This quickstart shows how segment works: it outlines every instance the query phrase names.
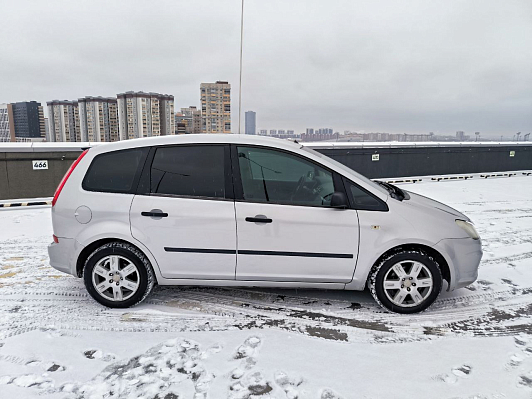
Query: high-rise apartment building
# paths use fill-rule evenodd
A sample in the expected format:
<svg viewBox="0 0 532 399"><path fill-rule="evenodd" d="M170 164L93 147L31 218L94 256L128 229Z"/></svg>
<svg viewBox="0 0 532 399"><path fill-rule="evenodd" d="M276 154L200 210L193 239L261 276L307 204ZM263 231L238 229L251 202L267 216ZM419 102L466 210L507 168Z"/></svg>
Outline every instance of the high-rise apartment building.
<svg viewBox="0 0 532 399"><path fill-rule="evenodd" d="M66 101L54 100L47 103L48 108L49 130L49 134L51 141L60 142L80 142L81 141L80 121L77 101Z"/></svg>
<svg viewBox="0 0 532 399"><path fill-rule="evenodd" d="M0 142L8 142L15 141L13 116L11 104L7 104L3 103L5 104L0 104Z"/></svg>
<svg viewBox="0 0 532 399"><path fill-rule="evenodd" d="M39 132L40 138L41 138L45 140L46 139L46 135L47 125L44 115L44 107L39 104L38 102L39 127Z"/></svg>
<svg viewBox="0 0 532 399"><path fill-rule="evenodd" d="M160 131L160 135L174 135L175 129L174 122L175 124L174 113L174 97L170 95L164 94L165 95L159 94L158 96L159 102L160 124L161 124Z"/></svg>
<svg viewBox="0 0 532 399"><path fill-rule="evenodd" d="M128 91L117 95L118 112L119 130L120 140L175 134L174 96L163 94Z"/></svg>
<svg viewBox="0 0 532 399"><path fill-rule="evenodd" d="M175 115L175 134L178 135L187 134L187 129L190 122L189 121L187 117L181 112L176 112Z"/></svg>
<svg viewBox="0 0 532 399"><path fill-rule="evenodd" d="M191 134L202 133L202 119L201 110L194 106L190 106L187 108L181 108L181 113L176 113L180 123L184 124L186 134Z"/></svg>
<svg viewBox="0 0 532 399"><path fill-rule="evenodd" d="M245 134L255 135L256 133L256 112L252 111L248 111L246 112L245 113Z"/></svg>
<svg viewBox="0 0 532 399"><path fill-rule="evenodd" d="M463 131L457 131L456 134L456 139L459 141L468 141L470 138L470 136L465 134L465 132Z"/></svg>
<svg viewBox="0 0 532 399"><path fill-rule="evenodd" d="M41 104L35 101L28 102L20 102L11 104L12 106L15 131L15 138L27 139L42 138L45 138L44 117L43 110Z"/></svg>
<svg viewBox="0 0 532 399"><path fill-rule="evenodd" d="M45 136L45 127L43 110L41 104L34 101L28 102L21 102L9 104L0 104L0 141L19 141L44 140Z"/></svg>
<svg viewBox="0 0 532 399"><path fill-rule="evenodd" d="M325 135L329 134L329 135L333 134L333 129L331 128L322 128L316 129L310 128L306 128L306 135L310 135L314 134Z"/></svg>
<svg viewBox="0 0 532 399"><path fill-rule="evenodd" d="M119 140L118 121L117 99L113 98L93 97L78 98L79 117L81 137L81 141L88 142L110 142Z"/></svg>
<svg viewBox="0 0 532 399"><path fill-rule="evenodd" d="M201 83L200 88L202 120L202 133L231 133L231 87L229 83L225 81L218 81L215 83Z"/></svg>
<svg viewBox="0 0 532 399"><path fill-rule="evenodd" d="M47 142L53 141L50 138L49 121L49 119L48 118L44 118L45 132L45 138Z"/></svg>

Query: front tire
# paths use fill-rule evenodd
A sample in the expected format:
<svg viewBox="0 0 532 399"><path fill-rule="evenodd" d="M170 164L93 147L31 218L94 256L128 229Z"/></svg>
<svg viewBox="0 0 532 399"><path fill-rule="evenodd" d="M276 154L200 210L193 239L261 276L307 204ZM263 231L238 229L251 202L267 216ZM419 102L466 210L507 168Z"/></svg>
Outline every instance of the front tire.
<svg viewBox="0 0 532 399"><path fill-rule="evenodd" d="M420 312L428 308L436 299L442 290L443 279L439 265L434 259L422 251L412 250L403 250L392 254L374 266L370 274L368 285L375 300L383 307L394 312L406 314Z"/></svg>
<svg viewBox="0 0 532 399"><path fill-rule="evenodd" d="M149 261L144 254L132 245L122 242L112 242L103 245L96 249L86 260L83 272L84 283L88 292L96 301L105 306L113 308L127 308L138 304L144 300L152 290L155 280L153 270Z"/></svg>

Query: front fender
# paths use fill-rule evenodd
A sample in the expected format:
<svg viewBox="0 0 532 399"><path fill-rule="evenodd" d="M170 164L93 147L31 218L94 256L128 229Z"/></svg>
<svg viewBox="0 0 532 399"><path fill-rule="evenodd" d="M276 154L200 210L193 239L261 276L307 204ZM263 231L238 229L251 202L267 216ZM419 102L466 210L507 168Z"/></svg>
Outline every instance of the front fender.
<svg viewBox="0 0 532 399"><path fill-rule="evenodd" d="M415 244L433 247L437 241L433 241L422 237L412 223L391 208L389 212L362 211L358 210L359 218L359 229L360 233L359 244L359 250L356 267L355 268L352 281L345 286L345 289L352 290L363 290L372 267L383 254L391 249L402 245ZM402 222L398 222L398 216Z"/></svg>
<svg viewBox="0 0 532 399"><path fill-rule="evenodd" d="M369 251L365 251L361 248L352 281L345 286L345 290L364 290L371 269L383 254L395 248L408 245L413 246L420 245L418 246L434 247L434 244L422 239L415 238L397 239L387 241L380 246L374 247ZM451 280L453 277L453 268L451 268Z"/></svg>

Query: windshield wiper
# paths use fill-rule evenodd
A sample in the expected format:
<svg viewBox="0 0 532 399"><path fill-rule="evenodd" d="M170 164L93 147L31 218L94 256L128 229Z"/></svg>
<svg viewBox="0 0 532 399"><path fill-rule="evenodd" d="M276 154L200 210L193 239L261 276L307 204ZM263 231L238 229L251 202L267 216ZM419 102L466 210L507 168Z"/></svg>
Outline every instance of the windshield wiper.
<svg viewBox="0 0 532 399"><path fill-rule="evenodd" d="M396 186L389 183L377 180L373 180L377 183L383 187L389 192L391 197L400 201L404 200L406 196L404 192L399 188Z"/></svg>

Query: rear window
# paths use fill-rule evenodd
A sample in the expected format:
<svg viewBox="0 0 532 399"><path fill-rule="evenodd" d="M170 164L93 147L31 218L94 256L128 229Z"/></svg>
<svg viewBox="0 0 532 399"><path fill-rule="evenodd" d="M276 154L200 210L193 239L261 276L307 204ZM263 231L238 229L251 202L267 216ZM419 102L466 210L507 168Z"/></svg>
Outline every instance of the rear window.
<svg viewBox="0 0 532 399"><path fill-rule="evenodd" d="M204 145L200 146L186 146L164 147L158 148L155 154L151 169L151 194L157 194L196 197L225 198L225 174L224 170L225 152L224 146L217 146Z"/></svg>
<svg viewBox="0 0 532 399"><path fill-rule="evenodd" d="M84 179L82 185L83 189L90 191L118 193L129 193L133 190L133 185L140 163L147 151L145 148L134 148L136 149L121 150L98 155L94 158Z"/></svg>

